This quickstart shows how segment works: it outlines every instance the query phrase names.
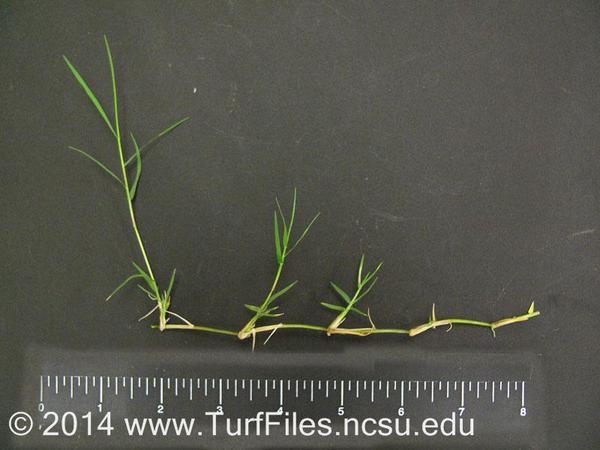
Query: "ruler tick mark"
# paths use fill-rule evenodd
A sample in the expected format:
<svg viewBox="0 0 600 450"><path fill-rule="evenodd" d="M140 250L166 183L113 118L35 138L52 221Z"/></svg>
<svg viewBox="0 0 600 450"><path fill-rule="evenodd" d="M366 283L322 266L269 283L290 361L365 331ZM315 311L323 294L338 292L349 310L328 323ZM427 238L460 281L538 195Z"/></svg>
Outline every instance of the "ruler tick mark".
<svg viewBox="0 0 600 450"><path fill-rule="evenodd" d="M164 404L164 396L163 383L163 379L164 378L160 377L160 397L159 402L160 404Z"/></svg>
<svg viewBox="0 0 600 450"><path fill-rule="evenodd" d="M281 378L279 381L279 394L280 406L283 406L284 401L283 397L284 393L283 381ZM312 387L312 379L311 381L311 389ZM311 390L312 392L312 389Z"/></svg>
<svg viewBox="0 0 600 450"><path fill-rule="evenodd" d="M401 383L401 407L404 407L404 380L402 380Z"/></svg>
<svg viewBox="0 0 600 450"><path fill-rule="evenodd" d="M223 392L222 385L222 380L223 379L219 378L219 405L222 405L222 390Z"/></svg>

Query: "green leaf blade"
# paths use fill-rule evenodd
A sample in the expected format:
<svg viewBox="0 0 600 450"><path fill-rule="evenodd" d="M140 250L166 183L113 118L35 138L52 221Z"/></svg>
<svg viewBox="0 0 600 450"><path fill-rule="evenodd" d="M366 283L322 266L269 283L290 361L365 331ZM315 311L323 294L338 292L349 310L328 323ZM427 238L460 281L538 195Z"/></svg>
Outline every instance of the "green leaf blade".
<svg viewBox="0 0 600 450"><path fill-rule="evenodd" d="M109 119L104 109L94 93L85 80L79 72L65 55L62 57L73 75L87 95L110 130L112 134L116 137L116 133L114 128Z"/></svg>
<svg viewBox="0 0 600 450"><path fill-rule="evenodd" d="M130 201L134 200L136 195L142 171L142 167L141 152L138 144L133 133L130 133L131 138L134 145L135 154L136 160L136 175L133 182L130 187L129 193L129 197Z"/></svg>
<svg viewBox="0 0 600 450"><path fill-rule="evenodd" d="M269 299L269 303L273 302L275 300L283 295L291 289L296 285L298 281L296 280L272 295Z"/></svg>
<svg viewBox="0 0 600 450"><path fill-rule="evenodd" d="M166 294L165 296L167 299L170 295L174 285L176 274L176 269L173 269L170 279L168 287L166 291Z"/></svg>
<svg viewBox="0 0 600 450"><path fill-rule="evenodd" d="M125 279L122 283L117 286L106 299L106 301L110 300L115 294L123 288L130 282L134 280L134 279L141 278L141 274L133 274Z"/></svg>
<svg viewBox="0 0 600 450"><path fill-rule="evenodd" d="M333 304L325 302L320 302L321 305L328 309L341 312L345 310L345 307L338 305Z"/></svg>
<svg viewBox="0 0 600 450"><path fill-rule="evenodd" d="M347 304L351 304L351 299L349 295L340 287L333 282L330 282L330 284L333 288Z"/></svg>
<svg viewBox="0 0 600 450"><path fill-rule="evenodd" d="M123 184L120 178L111 170L104 164L87 152L81 149L71 146L68 147L68 148L79 153L85 157L89 159L96 164L107 173L112 177L121 185Z"/></svg>
<svg viewBox="0 0 600 450"><path fill-rule="evenodd" d="M277 261L280 265L283 261L283 256L281 246L279 227L278 219L277 216L277 212L274 212L274 234L275 246Z"/></svg>
<svg viewBox="0 0 600 450"><path fill-rule="evenodd" d="M140 154L150 146L160 139L173 131L181 125L191 119L188 117L184 117L166 128L140 147ZM136 158L136 155L134 154L125 162L125 166L129 166Z"/></svg>

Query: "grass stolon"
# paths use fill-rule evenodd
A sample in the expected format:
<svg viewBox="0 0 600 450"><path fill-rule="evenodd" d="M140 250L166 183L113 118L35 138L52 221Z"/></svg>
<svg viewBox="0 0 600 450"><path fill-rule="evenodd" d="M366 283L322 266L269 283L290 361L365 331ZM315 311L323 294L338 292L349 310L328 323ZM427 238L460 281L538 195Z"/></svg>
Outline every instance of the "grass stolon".
<svg viewBox="0 0 600 450"><path fill-rule="evenodd" d="M428 322L408 328L376 328L369 310L359 309L358 304L374 288L382 263L378 263L372 271L365 271L365 255L360 258L354 292L350 294L332 281L330 285L341 301L339 304L321 302L322 306L337 314L327 326L301 323L280 323L259 325L259 320L280 318L283 314L275 303L296 286L297 280L279 289L279 283L287 258L307 235L319 216L315 215L296 238L292 239L297 209L297 191L294 190L290 214L286 217L277 198L273 219L273 231L277 268L271 286L262 302L258 305L250 304L244 306L254 314L240 330L230 330L194 324L171 310L171 299L175 283L176 269L172 270L166 289L162 289L154 274L143 239L138 226L134 207L142 172L144 152L161 138L169 134L189 119L185 117L172 124L141 146L131 131L129 135L133 152L127 157L119 117L118 94L114 63L106 35L104 41L112 83L113 118L111 119L88 84L68 58L63 56L65 63L94 106L116 141L120 171L116 173L86 150L72 146L68 147L92 161L118 183L123 190L127 205L131 225L142 259L141 265L132 260L134 271L105 300L110 299L130 282L137 281L139 289L146 294L155 305L142 319L158 310L158 324L152 326L161 330L181 330L198 331L235 336L241 340L252 338L253 347L258 334L269 333L265 344L277 330L290 329L315 331L328 335L348 335L364 337L374 334L403 334L411 337L441 326L449 326L448 331L455 325L467 325L489 328L494 335L497 328L528 320L540 314L532 302L527 313L490 322L460 318L437 318L434 303ZM367 320L369 326L354 328L345 328L341 326L351 314ZM177 324L169 323L170 316L180 319L182 323Z"/></svg>

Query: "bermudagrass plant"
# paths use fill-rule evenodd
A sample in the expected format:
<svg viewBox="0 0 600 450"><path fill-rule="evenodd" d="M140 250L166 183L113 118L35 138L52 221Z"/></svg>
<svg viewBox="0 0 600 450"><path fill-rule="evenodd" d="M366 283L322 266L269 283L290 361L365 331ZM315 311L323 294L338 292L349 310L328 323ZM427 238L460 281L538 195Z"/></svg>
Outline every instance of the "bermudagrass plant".
<svg viewBox="0 0 600 450"><path fill-rule="evenodd" d="M120 174L118 175L88 152L76 147L69 147L92 161L115 180L122 188L125 196L132 228L143 260L142 265L132 261L135 272L129 276L108 296L107 301L129 283L135 280L139 281L138 287L156 304L142 319L158 310L158 325L152 326L162 330L182 330L199 331L236 336L242 340L252 337L253 347L257 334L270 332L266 342L278 329L301 329L322 332L328 336L339 334L363 337L373 334L403 334L414 336L439 326L449 325L448 332L454 324L479 326L489 328L494 335L497 328L530 319L540 314L532 302L526 314L489 322L460 318L437 319L434 304L428 322L407 329L399 328L376 328L369 310L360 309L358 305L374 286L377 280L377 275L382 266L381 262L371 271L365 270L365 255L360 258L355 288L351 295L332 281L331 286L341 301L340 305L321 301L322 306L337 313L328 326L299 323L283 323L257 325L263 318L277 318L283 316L275 302L295 286L297 280L279 289L279 284L286 259L306 236L319 216L317 213L297 237L293 238L297 204L297 191L294 190L290 214L286 217L277 198L273 219L273 230L277 268L271 287L262 302L256 305L248 304L244 305L254 314L240 330L230 330L194 324L170 310L176 271L173 270L166 289L162 289L155 277L136 219L134 205L142 172L143 153L149 146L168 134L190 118L186 117L169 126L141 147L133 134L129 133L134 153L126 157L119 118L118 93L114 65L109 43L105 35L104 42L110 70L112 85L113 118L111 119L88 84L66 56L63 57L69 69L87 95L115 139L119 158ZM342 326L351 314L369 320L369 327L347 328ZM170 324L168 315L182 319L182 324Z"/></svg>
<svg viewBox="0 0 600 450"><path fill-rule="evenodd" d="M83 89L116 140L119 159L120 172L119 176L87 151L72 146L68 147L91 160L112 177L123 189L128 208L131 224L143 261L142 265L132 262L135 272L124 280L105 300L108 300L127 284L137 279L142 283L137 285L156 305L147 315L158 309L159 313L159 329L164 330L168 320L167 314L175 314L169 311L172 290L174 285L176 271L173 269L167 288L162 290L156 279L143 241L137 223L134 206L142 171L142 152L157 140L168 134L188 119L188 116L176 122L165 129L143 146L139 145L132 131L129 135L135 152L128 159L125 155L119 116L118 93L114 65L109 44L105 35L104 40L111 75L112 85L113 111L115 117L111 120L92 89L67 57L63 55L64 60L73 75ZM135 172L132 177L131 170L134 166L135 161Z"/></svg>

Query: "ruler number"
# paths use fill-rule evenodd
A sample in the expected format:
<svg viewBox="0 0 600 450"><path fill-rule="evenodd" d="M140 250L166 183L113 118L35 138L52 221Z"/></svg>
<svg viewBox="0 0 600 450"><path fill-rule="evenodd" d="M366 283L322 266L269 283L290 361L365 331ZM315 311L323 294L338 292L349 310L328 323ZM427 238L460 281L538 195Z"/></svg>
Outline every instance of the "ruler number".
<svg viewBox="0 0 600 450"><path fill-rule="evenodd" d="M404 407L400 407L398 410L398 414L399 416L403 416L405 415L405 411Z"/></svg>
<svg viewBox="0 0 600 450"><path fill-rule="evenodd" d="M43 412L45 408L44 403L39 403L38 406L38 410L39 412Z"/></svg>
<svg viewBox="0 0 600 450"><path fill-rule="evenodd" d="M345 412L343 406L339 406L337 411L338 415L339 416L343 416Z"/></svg>
<svg viewBox="0 0 600 450"><path fill-rule="evenodd" d="M164 412L164 405L162 404L158 404L157 407L157 414L163 414Z"/></svg>
<svg viewBox="0 0 600 450"><path fill-rule="evenodd" d="M525 407L522 407L520 410L520 416L524 417L525 416L527 415L527 411Z"/></svg>
<svg viewBox="0 0 600 450"><path fill-rule="evenodd" d="M460 407L458 408L459 414L459 416L462 417L464 413L465 409L464 407Z"/></svg>

